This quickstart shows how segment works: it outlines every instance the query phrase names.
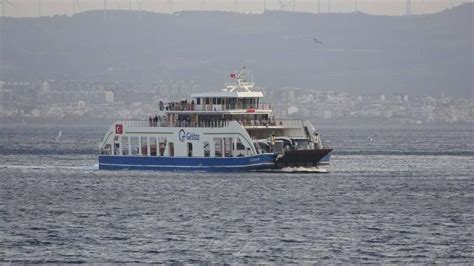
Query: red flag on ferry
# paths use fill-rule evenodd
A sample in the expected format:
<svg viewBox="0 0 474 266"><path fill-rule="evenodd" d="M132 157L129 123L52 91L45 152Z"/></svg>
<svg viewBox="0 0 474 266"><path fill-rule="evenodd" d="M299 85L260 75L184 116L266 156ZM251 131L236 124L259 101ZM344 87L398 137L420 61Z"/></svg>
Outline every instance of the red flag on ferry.
<svg viewBox="0 0 474 266"><path fill-rule="evenodd" d="M236 74L235 73L231 73L230 76L233 80L234 79L236 78Z"/></svg>
<svg viewBox="0 0 474 266"><path fill-rule="evenodd" d="M121 124L116 124L115 127L115 134L123 134L123 125Z"/></svg>

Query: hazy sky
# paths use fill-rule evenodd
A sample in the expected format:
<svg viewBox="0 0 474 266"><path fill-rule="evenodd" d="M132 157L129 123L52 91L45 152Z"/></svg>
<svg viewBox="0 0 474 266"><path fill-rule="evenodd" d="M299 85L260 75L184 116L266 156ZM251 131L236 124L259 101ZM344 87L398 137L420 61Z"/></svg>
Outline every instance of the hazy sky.
<svg viewBox="0 0 474 266"><path fill-rule="evenodd" d="M104 0L0 0L0 9L4 8L5 16L23 17L24 16L38 16L40 11L39 7L41 2L41 16L49 16L59 14L65 14L72 15L74 8L74 2L79 3L76 7L76 13L87 10L103 9L104 5ZM372 14L401 15L406 14L407 6L407 0L330 0L330 12L353 12L357 6L357 10L363 12ZM192 10L201 10L201 6L206 10L236 11L236 0L172 0L173 4L173 11ZM170 9L170 0L106 0L108 9L115 9L128 10L131 5L131 9L138 10L140 2L143 10L164 13L169 13ZM262 13L265 4L266 9L277 10L283 9L281 4L286 5L285 10L293 10L291 4L293 0L237 0L237 11L242 12ZM465 2L471 2L474 0L411 0L411 9L413 14L434 13L450 7L459 5ZM318 0L295 0L295 11L318 12ZM319 0L321 13L328 13L328 0ZM4 1L12 3L4 6L1 5Z"/></svg>

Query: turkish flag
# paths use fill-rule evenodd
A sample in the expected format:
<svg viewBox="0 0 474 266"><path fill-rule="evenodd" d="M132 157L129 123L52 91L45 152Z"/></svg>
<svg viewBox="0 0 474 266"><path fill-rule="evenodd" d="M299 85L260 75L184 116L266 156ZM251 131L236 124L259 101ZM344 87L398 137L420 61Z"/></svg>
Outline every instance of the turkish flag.
<svg viewBox="0 0 474 266"><path fill-rule="evenodd" d="M230 77L234 79L236 78L236 74L235 73L231 73L233 74L230 74Z"/></svg>
<svg viewBox="0 0 474 266"><path fill-rule="evenodd" d="M123 134L123 125L121 124L116 124L115 127L115 134Z"/></svg>

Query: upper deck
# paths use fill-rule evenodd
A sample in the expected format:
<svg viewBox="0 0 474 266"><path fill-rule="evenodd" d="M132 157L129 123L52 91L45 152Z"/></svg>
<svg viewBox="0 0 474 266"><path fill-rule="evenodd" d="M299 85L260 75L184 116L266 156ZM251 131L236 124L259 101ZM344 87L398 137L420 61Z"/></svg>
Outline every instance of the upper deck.
<svg viewBox="0 0 474 266"><path fill-rule="evenodd" d="M227 113L272 113L272 105L270 104L255 103L249 102L242 102L238 101L234 102L228 102L220 101L216 98L212 98L206 101L198 101L198 105L193 101L184 101L172 103L169 103L165 106L163 106L162 111L174 113L187 112L214 113L218 112Z"/></svg>
<svg viewBox="0 0 474 266"><path fill-rule="evenodd" d="M238 74L231 74L231 77L236 80L236 82L226 84L226 88L221 91L215 92L207 92L192 94L190 100L169 103L165 106L160 103L160 110L173 113L188 112L213 113L234 114L251 113L264 114L268 114L272 113L272 105L261 103L261 100L264 96L261 91L252 91L255 83L246 81L246 71L244 67Z"/></svg>
<svg viewBox="0 0 474 266"><path fill-rule="evenodd" d="M161 120L157 121L143 120L137 120L120 120L119 122L127 127L133 128L134 127L159 127L163 128L178 127L210 128L223 128L228 127L232 120L201 121L200 122L180 121L169 121ZM271 128L278 129L298 129L304 127L303 121L299 119L280 119L258 120L252 120L247 120L236 120L236 122L246 129L267 129Z"/></svg>

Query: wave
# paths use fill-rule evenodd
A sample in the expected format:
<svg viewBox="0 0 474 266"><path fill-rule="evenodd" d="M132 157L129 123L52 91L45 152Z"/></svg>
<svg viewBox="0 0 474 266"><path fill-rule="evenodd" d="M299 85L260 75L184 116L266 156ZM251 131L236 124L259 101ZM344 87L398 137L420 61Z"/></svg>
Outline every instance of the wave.
<svg viewBox="0 0 474 266"><path fill-rule="evenodd" d="M393 155L400 156L398 155L407 156L411 156L409 155L418 156L474 156L474 151L338 151L336 150L332 152L332 155L383 155L388 156Z"/></svg>
<svg viewBox="0 0 474 266"><path fill-rule="evenodd" d="M90 171L99 170L98 163L93 165L72 166L64 165L0 165L0 169L14 169L33 170L79 170Z"/></svg>
<svg viewBox="0 0 474 266"><path fill-rule="evenodd" d="M73 154L80 155L97 155L99 150L87 149L33 149L23 149L19 148L21 149L0 149L0 155L75 155Z"/></svg>

